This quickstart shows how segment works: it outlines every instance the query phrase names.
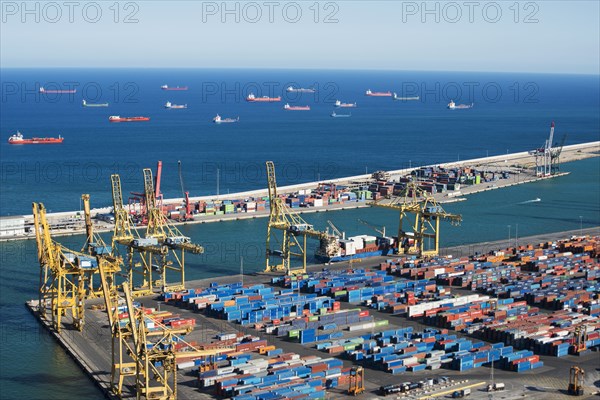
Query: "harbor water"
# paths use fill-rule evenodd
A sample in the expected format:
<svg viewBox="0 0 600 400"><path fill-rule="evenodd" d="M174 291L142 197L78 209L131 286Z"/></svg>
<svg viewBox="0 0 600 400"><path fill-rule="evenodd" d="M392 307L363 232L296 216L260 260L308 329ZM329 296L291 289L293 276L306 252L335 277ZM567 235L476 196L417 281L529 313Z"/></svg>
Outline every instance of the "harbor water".
<svg viewBox="0 0 600 400"><path fill-rule="evenodd" d="M266 187L264 161L275 161L279 186L362 174L379 170L446 162L529 150L544 146L551 121L556 121L555 142L560 143L566 133L566 145L594 141L600 139L600 94L597 76L573 75L359 71L233 70L178 70L8 69L2 71L2 115L0 122L1 184L0 215L31 214L31 201L43 201L49 211L67 211L80 209L80 193L90 193L93 206L110 206L110 173L120 173L126 200L129 193L143 191L141 168L155 168L157 160L163 160L163 178L161 190L166 198L182 197L176 161L181 160L185 187L192 197L217 193L223 194ZM8 145L7 138L19 129L25 137L62 135L65 139L61 145ZM330 118L336 99L345 102L357 102L350 118ZM366 97L366 89L377 91L395 91L400 96L419 96L419 101L394 101L389 97ZM281 103L249 103L244 100L250 91L257 95L283 96ZM42 84L46 89L76 87L76 94L40 94L35 89ZM107 118L113 115L124 117L148 116L149 122L110 123ZM240 117L240 122L231 124L215 124L211 121L217 114L231 118ZM317 93L287 93L285 87L316 87ZM458 104L475 103L474 108L465 110L447 110L450 99ZM286 102L292 105L309 105L312 110L299 112L282 110ZM81 107L83 98L91 103L109 102L109 107ZM161 86L189 86L189 91L162 91ZM188 109L164 109L167 100L175 104L187 104Z"/></svg>

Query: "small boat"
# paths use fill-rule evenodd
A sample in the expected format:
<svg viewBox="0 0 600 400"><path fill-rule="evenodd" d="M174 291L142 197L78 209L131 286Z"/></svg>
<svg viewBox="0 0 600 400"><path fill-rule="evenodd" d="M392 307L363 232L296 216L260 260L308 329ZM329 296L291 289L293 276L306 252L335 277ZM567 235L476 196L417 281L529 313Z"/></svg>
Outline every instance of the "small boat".
<svg viewBox="0 0 600 400"><path fill-rule="evenodd" d="M9 137L8 142L10 144L59 144L63 142L64 138L59 135L58 138L51 137L47 137L41 138L35 137L27 139L23 137L23 136L18 130L15 134Z"/></svg>
<svg viewBox="0 0 600 400"><path fill-rule="evenodd" d="M151 119L148 117L140 116L130 117L110 116L109 118L109 122L137 122L148 121Z"/></svg>
<svg viewBox="0 0 600 400"><path fill-rule="evenodd" d="M416 101L420 100L420 98L419 96L401 97L397 96L397 94L395 93L393 93L393 99L399 101Z"/></svg>
<svg viewBox="0 0 600 400"><path fill-rule="evenodd" d="M226 123L234 123L239 122L239 116L236 118L223 118L219 115L217 113L216 117L213 118L213 122L217 124Z"/></svg>
<svg viewBox="0 0 600 400"><path fill-rule="evenodd" d="M452 110L457 109L469 109L474 107L474 103L469 104L471 105L463 104L459 104L457 105L452 99L449 104L448 102L447 108Z"/></svg>
<svg viewBox="0 0 600 400"><path fill-rule="evenodd" d="M351 114L338 114L334 111L333 113L332 111L331 117L335 118L350 117L351 117Z"/></svg>
<svg viewBox="0 0 600 400"><path fill-rule="evenodd" d="M185 109L187 108L187 104L182 105L172 104L171 102L167 101L164 106L167 109Z"/></svg>
<svg viewBox="0 0 600 400"><path fill-rule="evenodd" d="M247 96L246 101L251 102L277 102L281 101L281 97L269 97L267 96L257 97L252 93L251 93Z"/></svg>
<svg viewBox="0 0 600 400"><path fill-rule="evenodd" d="M289 86L286 90L288 92L307 93L314 93L317 91L313 88L294 88L293 86Z"/></svg>
<svg viewBox="0 0 600 400"><path fill-rule="evenodd" d="M40 87L39 90L40 93L60 94L72 94L76 93L76 89L45 89L44 87Z"/></svg>
<svg viewBox="0 0 600 400"><path fill-rule="evenodd" d="M290 106L290 105L286 103L283 108L284 110L295 111L308 111L310 110L310 106L306 105L307 106Z"/></svg>
<svg viewBox="0 0 600 400"><path fill-rule="evenodd" d="M174 87L170 87L167 85L162 85L161 88L162 90L171 91L187 91L189 87L185 86L181 86L183 87L178 86Z"/></svg>
<svg viewBox="0 0 600 400"><path fill-rule="evenodd" d="M369 88L365 93L366 96L375 97L392 97L392 93L388 91L389 92L372 92Z"/></svg>
<svg viewBox="0 0 600 400"><path fill-rule="evenodd" d="M334 105L336 106L334 107L345 108L353 108L357 107L357 103L342 103L341 101L337 100L336 101Z"/></svg>
<svg viewBox="0 0 600 400"><path fill-rule="evenodd" d="M109 105L109 103L87 103L86 100L82 100L82 106L85 107L108 107Z"/></svg>

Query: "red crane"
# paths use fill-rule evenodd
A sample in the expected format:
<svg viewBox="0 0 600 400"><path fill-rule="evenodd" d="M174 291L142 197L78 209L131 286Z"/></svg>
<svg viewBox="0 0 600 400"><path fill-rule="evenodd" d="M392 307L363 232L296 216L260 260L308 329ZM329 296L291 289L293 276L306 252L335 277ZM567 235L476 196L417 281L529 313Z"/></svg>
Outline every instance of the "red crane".
<svg viewBox="0 0 600 400"><path fill-rule="evenodd" d="M129 198L129 206L130 214L137 216L139 218L139 222L143 225L146 225L148 221L147 216L147 211L145 194L136 192L130 192L131 196ZM160 187L162 171L162 161L158 160L157 165L155 184L155 193L156 203L160 210L162 208L162 204L163 196L160 192Z"/></svg>

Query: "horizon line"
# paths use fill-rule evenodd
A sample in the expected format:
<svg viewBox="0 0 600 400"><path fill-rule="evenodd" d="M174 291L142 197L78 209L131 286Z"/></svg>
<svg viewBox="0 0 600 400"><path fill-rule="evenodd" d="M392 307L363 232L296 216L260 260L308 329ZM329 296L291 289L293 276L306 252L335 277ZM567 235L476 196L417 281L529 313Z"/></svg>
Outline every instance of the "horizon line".
<svg viewBox="0 0 600 400"><path fill-rule="evenodd" d="M100 67L86 66L44 66L40 67L34 66L0 66L0 70L17 69L28 69L32 70L49 69L94 69L98 70L131 69L156 70L217 70L221 69L228 70L286 70L309 71L374 71L397 72L433 72L456 73L487 73L510 74L533 74L556 75L575 75L600 76L600 70L598 73L584 72L569 72L563 71L545 72L523 71L505 71L483 70L453 70L423 69L419 70L413 69L377 68L343 68L324 67L320 68L316 67L255 67L251 66L237 67L206 67L196 66L184 67L142 66L104 66Z"/></svg>

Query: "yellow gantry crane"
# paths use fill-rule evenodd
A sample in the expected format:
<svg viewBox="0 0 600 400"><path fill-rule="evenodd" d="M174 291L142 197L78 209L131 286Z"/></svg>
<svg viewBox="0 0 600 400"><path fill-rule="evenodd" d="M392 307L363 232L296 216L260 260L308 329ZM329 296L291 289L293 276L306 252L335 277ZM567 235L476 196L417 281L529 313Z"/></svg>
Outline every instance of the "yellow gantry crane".
<svg viewBox="0 0 600 400"><path fill-rule="evenodd" d="M33 203L33 210L34 224L40 269L39 300L38 310L42 318L47 319L50 311L50 320L54 329L60 333L62 326L62 318L70 312L74 327L81 331L84 325L84 301L86 296L85 273L86 268L92 268L89 258L83 254L74 252L53 241L50 234L50 229L46 217L46 211L43 203Z"/></svg>
<svg viewBox="0 0 600 400"><path fill-rule="evenodd" d="M572 366L570 369L568 390L568 394L576 396L582 396L584 393L584 379L585 371L581 368L577 366Z"/></svg>
<svg viewBox="0 0 600 400"><path fill-rule="evenodd" d="M176 291L185 289L185 253L189 252L193 254L201 254L205 251L202 246L191 242L190 238L184 235L174 226L169 221L157 205L155 196L154 183L151 169L147 168L143 170L148 222L146 237L147 240L156 240L166 251L160 259L160 263L158 267L160 278L161 291ZM177 275L177 281L173 283L167 282L167 271L171 271Z"/></svg>
<svg viewBox="0 0 600 400"><path fill-rule="evenodd" d="M145 315L143 309L134 306L131 289L127 282L123 283L123 298L120 297L115 285L110 283L110 279L101 266L100 272L107 313L112 336L111 391L120 398L130 398L126 385L130 385L135 393L136 399L152 399L173 400L177 398L177 367L176 362L178 358L213 357L218 354L235 351L235 348L223 348L207 350L200 350L188 344L188 351L175 351L175 343L186 343L181 336L190 332L194 328L190 327L175 329L170 329ZM120 318L120 313L126 313L125 318Z"/></svg>
<svg viewBox="0 0 600 400"><path fill-rule="evenodd" d="M282 198L278 197L274 163L267 160L266 165L270 210L266 240L266 267L265 272L284 272L289 275L306 273L306 253L307 237L320 240L320 249L330 253L335 253L336 249L340 251L336 236L314 229L313 225L309 224L287 206ZM301 267L291 267L291 255L302 259ZM276 240L278 249L272 250L271 239ZM272 230L278 230L282 232L282 238L277 237ZM274 257L281 258L281 263L271 263ZM294 253L293 247L297 248Z"/></svg>
<svg viewBox="0 0 600 400"><path fill-rule="evenodd" d="M433 196L419 187L417 182L408 182L399 196L389 197L370 203L375 206L399 211L398 254L416 254L420 256L428 256L437 255L439 251L440 221L445 220L457 226L462 220L462 216L448 213L438 204ZM412 225L412 232L405 232L403 225L404 221L410 214L414 215L414 221ZM426 240L432 243L425 244Z"/></svg>
<svg viewBox="0 0 600 400"><path fill-rule="evenodd" d="M124 246L126 254L127 275L127 279L133 291L134 295L147 295L153 293L154 286L152 264L154 255L163 258L169 250L160 244L157 239L153 238L148 239L140 237L137 231L132 228L131 218L123 203L122 191L120 177L117 173L111 176L111 181L113 204L113 210L115 221L112 242L112 254L117 257L119 253L119 245ZM139 276L140 282L136 287L136 282L135 278Z"/></svg>
<svg viewBox="0 0 600 400"><path fill-rule="evenodd" d="M350 372L350 376L348 394L356 396L360 394L364 393L365 389L364 382L364 368L361 366L353 366Z"/></svg>
<svg viewBox="0 0 600 400"><path fill-rule="evenodd" d="M583 324L576 327L573 334L572 342L574 347L574 351L577 355L581 352L587 351L587 347L586 343L588 339L587 325Z"/></svg>
<svg viewBox="0 0 600 400"><path fill-rule="evenodd" d="M81 252L86 252L97 259L98 267L91 271L92 273L84 274L87 284L90 289L87 298L102 296L102 285L96 287L94 283L94 275L100 272L100 264L102 264L105 273L111 275L109 280L113 285L114 279L114 275L121 270L122 258L113 256L111 247L106 244L100 235L97 235L94 231L91 217L90 202L90 194L82 194L82 198L84 211L84 218L86 229L86 242Z"/></svg>

